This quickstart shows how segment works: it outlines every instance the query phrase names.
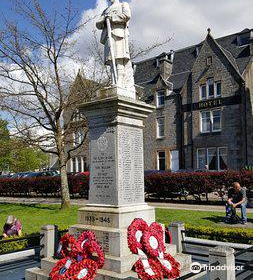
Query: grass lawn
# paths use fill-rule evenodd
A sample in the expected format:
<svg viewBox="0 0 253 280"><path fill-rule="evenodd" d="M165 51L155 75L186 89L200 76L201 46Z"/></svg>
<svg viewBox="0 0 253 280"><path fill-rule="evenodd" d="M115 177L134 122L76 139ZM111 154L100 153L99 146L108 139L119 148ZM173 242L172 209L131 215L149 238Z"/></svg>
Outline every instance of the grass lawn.
<svg viewBox="0 0 253 280"><path fill-rule="evenodd" d="M4 204L0 203L0 227L2 228L8 215L13 215L21 220L23 227L23 233L28 234L40 231L41 226L49 224L54 224L58 225L60 229L65 229L69 226L77 223L77 210L81 207L76 206L72 206L70 210L60 210L59 205L41 205L37 204L37 205L32 204L28 205L24 204ZM0 234L2 234L2 229Z"/></svg>
<svg viewBox="0 0 253 280"><path fill-rule="evenodd" d="M60 210L59 205L38 205L30 204L32 205L20 204L0 204L0 228L4 224L7 216L11 214L20 219L23 225L23 232L27 234L40 231L41 226L48 224L54 224L58 225L60 229L65 229L72 225L77 223L77 210L82 206L72 206L70 211L64 210L65 211ZM220 226L218 222L222 221L224 217L224 212L215 212L192 211L178 210L156 209L156 217L158 222L162 222L166 225L173 221L181 221L189 225L196 226L206 226L215 227Z"/></svg>
<svg viewBox="0 0 253 280"><path fill-rule="evenodd" d="M167 226L170 223L176 221L184 222L186 225L197 226L219 227L221 226L224 227L224 225L217 224L223 221L225 217L225 213L223 212L200 211L179 210L163 209L156 209L156 220L159 222L163 223Z"/></svg>

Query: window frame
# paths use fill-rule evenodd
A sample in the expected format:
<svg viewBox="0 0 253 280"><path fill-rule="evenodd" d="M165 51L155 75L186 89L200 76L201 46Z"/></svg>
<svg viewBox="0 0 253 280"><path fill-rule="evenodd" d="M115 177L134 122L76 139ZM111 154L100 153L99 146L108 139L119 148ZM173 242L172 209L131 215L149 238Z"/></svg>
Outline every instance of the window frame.
<svg viewBox="0 0 253 280"><path fill-rule="evenodd" d="M156 107L159 108L163 108L165 105L165 99L166 95L165 90L159 90L157 91L156 92ZM164 103L160 105L159 102L160 99L158 98L160 97L159 94L163 94Z"/></svg>
<svg viewBox="0 0 253 280"><path fill-rule="evenodd" d="M199 161L200 163L199 158L199 150L204 150L204 158L205 166L207 161L206 156L206 148L197 148L197 169L201 169L199 165Z"/></svg>
<svg viewBox="0 0 253 280"><path fill-rule="evenodd" d="M223 131L222 130L222 109L220 108L214 108L216 109L208 110L203 110L199 112L200 116L200 133L203 134L214 133ZM202 130L203 126L203 120L202 115L203 113L207 113L208 111L210 114L210 131L204 131ZM220 129L215 129L214 131L214 124L213 119L214 121L213 114L214 111L219 111L220 113Z"/></svg>
<svg viewBox="0 0 253 280"><path fill-rule="evenodd" d="M161 171L165 171L166 169L166 154L165 150L158 150L157 153L157 170ZM164 169L161 169L160 166L160 160L164 160ZM164 157L160 157L159 153L164 153Z"/></svg>
<svg viewBox="0 0 253 280"><path fill-rule="evenodd" d="M227 164L228 166L228 148L226 146L222 146L217 148L218 162L217 161L218 165L218 170L220 171L224 171L228 169L221 169L220 166L220 150L222 149L226 149L226 154Z"/></svg>
<svg viewBox="0 0 253 280"><path fill-rule="evenodd" d="M199 89L199 97L200 101L203 101L217 98L221 98L222 96L222 81L220 80L215 81L214 78L211 77L206 80L206 83L204 83L200 84ZM209 89L209 81L212 80L213 80L214 94L213 96L210 96ZM205 87L206 92L205 93L205 98L203 98L202 93L202 87ZM218 96L217 91L217 85L220 84L220 93Z"/></svg>
<svg viewBox="0 0 253 280"><path fill-rule="evenodd" d="M157 139L161 139L165 138L165 117L159 117L156 119L157 125L156 124L157 130L157 134L156 132ZM158 134L160 133L160 126L163 126L163 135ZM158 123L160 122L158 121L163 120L163 124Z"/></svg>
<svg viewBox="0 0 253 280"><path fill-rule="evenodd" d="M228 168L228 147L226 146L221 146L219 147L214 147L198 148L196 149L196 153L197 159L196 157L197 165L197 169L201 169L200 165L198 164L200 163L199 158L199 151L201 150L203 151L204 149L204 161L205 165L208 165L208 169L210 164L208 163L209 157L209 155L208 150L213 149L217 150L216 151L216 167L215 171L223 171L228 169L222 169L220 167L220 150L222 149L226 149L227 168Z"/></svg>
<svg viewBox="0 0 253 280"><path fill-rule="evenodd" d="M208 165L208 170L219 170L217 169L218 165L218 161L217 157L218 159L218 153L217 155L218 151L218 147L207 147L206 150L206 165ZM216 169L210 169L209 166L210 166L209 159L209 150L211 150L211 149L215 150L216 156Z"/></svg>

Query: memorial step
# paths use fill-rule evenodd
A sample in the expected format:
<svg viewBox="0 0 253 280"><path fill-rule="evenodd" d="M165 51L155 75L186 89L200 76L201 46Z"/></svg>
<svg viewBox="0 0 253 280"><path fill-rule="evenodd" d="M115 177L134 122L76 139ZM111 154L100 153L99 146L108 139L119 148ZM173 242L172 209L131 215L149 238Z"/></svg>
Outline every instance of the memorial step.
<svg viewBox="0 0 253 280"><path fill-rule="evenodd" d="M182 254L177 254L173 256L175 257L175 259L180 263L181 269L182 271L189 270L191 263L192 263L190 255ZM47 276L50 273L54 265L54 264L58 261L52 258L45 258L41 260L41 269ZM106 261L108 264L108 260L110 264L111 262L109 261L115 260L115 258L111 256L106 255ZM109 274L109 270L108 269L110 265L105 265L103 270L108 271ZM125 273L115 272L116 274L120 274L125 275ZM170 248L174 248L175 247L170 245L172 244L167 244L165 245L169 245Z"/></svg>
<svg viewBox="0 0 253 280"><path fill-rule="evenodd" d="M44 271L41 269L37 267L33 267L35 268L26 269L25 274L25 280L48 280L49 278L49 274Z"/></svg>

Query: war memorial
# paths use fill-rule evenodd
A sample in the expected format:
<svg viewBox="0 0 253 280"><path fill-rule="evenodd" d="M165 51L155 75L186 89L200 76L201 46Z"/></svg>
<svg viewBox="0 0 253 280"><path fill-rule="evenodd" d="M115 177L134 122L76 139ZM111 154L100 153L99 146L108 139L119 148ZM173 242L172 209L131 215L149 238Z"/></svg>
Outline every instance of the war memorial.
<svg viewBox="0 0 253 280"><path fill-rule="evenodd" d="M146 238L149 248L148 252L155 258L164 271L169 271L177 267L180 276L190 272L191 256L182 254L175 244L162 245L160 250L159 237L161 243L164 244L164 226L155 223L155 209L146 204L144 198L144 170L143 147L143 122L155 108L137 99L136 94L132 66L129 51L129 39L128 26L131 16L131 12L128 3L122 3L117 0L111 0L111 5L103 13L97 24L97 28L102 31L101 42L104 46L104 63L111 68L111 86L103 89L99 92L97 98L88 103L80 104L80 111L86 116L89 128L90 160L90 184L89 203L84 207L79 209L78 216L78 223L69 228L69 234L77 237L88 231L95 235L104 253L104 260L103 267L98 269L95 279L99 280L122 279L163 279L158 277L153 263L144 252L140 242ZM41 268L30 269L26 271L26 280L47 280L57 260L52 258L53 252L50 253L41 262ZM141 277L131 268L138 262L147 278ZM88 269L82 269L78 277L68 279L94 279L88 277ZM133 236L129 236L129 226L135 221L139 227ZM50 233L51 227L47 226L44 230L47 234L48 241L50 245ZM62 274L58 279L67 279L62 276L71 265L65 264ZM176 279L172 275L164 279ZM148 234L144 233L139 229L144 229ZM132 238L135 243L128 242ZM87 240L82 241L82 246ZM175 227L181 226L178 223Z"/></svg>

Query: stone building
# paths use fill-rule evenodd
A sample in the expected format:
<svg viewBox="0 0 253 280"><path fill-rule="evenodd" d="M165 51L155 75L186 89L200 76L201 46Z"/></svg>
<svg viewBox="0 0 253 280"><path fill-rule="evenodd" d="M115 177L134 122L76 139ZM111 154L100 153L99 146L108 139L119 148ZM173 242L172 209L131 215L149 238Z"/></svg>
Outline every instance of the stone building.
<svg viewBox="0 0 253 280"><path fill-rule="evenodd" d="M207 164L210 170L239 169L253 164L253 30L246 29L241 32L216 39L213 38L209 29L205 40L196 45L175 51L164 53L157 57L136 63L135 68L135 82L140 86L144 87L144 101L156 105L156 110L150 115L145 124L144 139L145 169L150 170L158 169L175 171L179 169L204 169Z"/></svg>

